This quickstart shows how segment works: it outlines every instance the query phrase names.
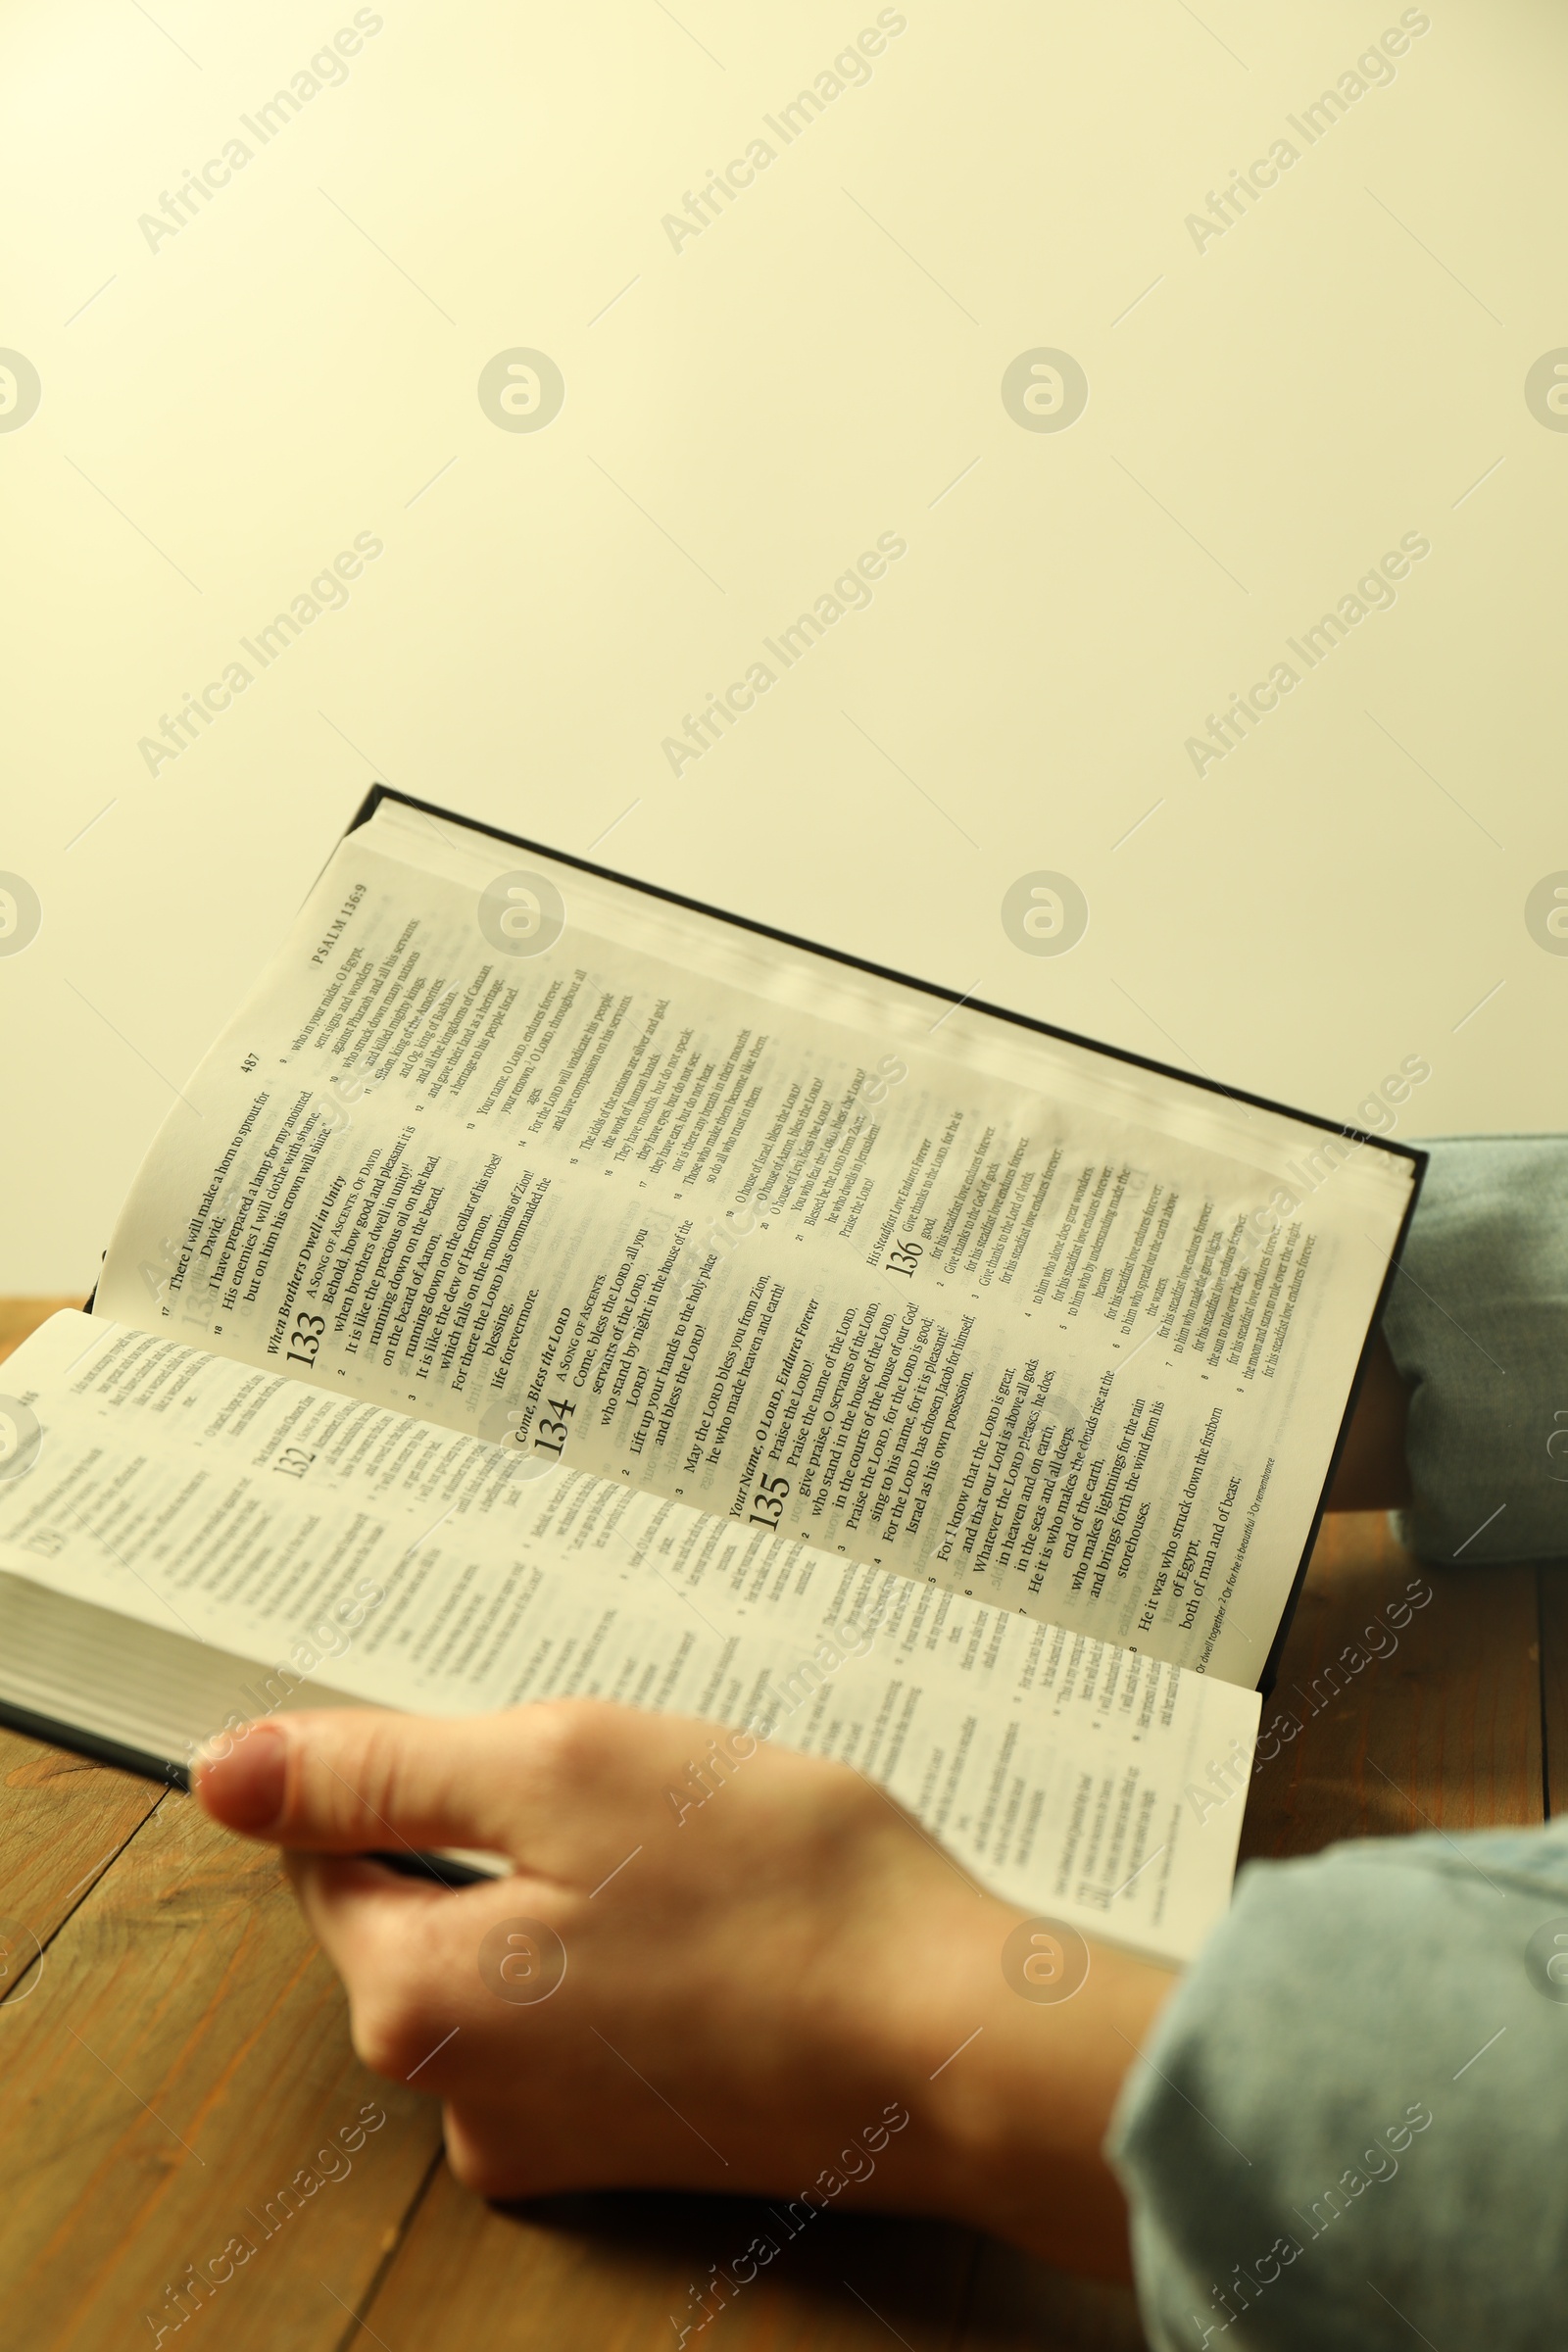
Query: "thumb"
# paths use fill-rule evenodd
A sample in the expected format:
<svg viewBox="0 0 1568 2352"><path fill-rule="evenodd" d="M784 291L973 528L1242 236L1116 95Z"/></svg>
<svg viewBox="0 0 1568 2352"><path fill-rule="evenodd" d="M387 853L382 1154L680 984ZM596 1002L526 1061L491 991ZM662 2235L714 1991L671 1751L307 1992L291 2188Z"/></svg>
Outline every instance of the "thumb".
<svg viewBox="0 0 1568 2352"><path fill-rule="evenodd" d="M456 1845L507 1853L514 1832L507 1784L512 1774L500 1718L443 1720L368 1708L305 1711L249 1725L196 1761L193 1791L210 1816L233 1830L291 1848L350 1852L389 1846Z"/></svg>

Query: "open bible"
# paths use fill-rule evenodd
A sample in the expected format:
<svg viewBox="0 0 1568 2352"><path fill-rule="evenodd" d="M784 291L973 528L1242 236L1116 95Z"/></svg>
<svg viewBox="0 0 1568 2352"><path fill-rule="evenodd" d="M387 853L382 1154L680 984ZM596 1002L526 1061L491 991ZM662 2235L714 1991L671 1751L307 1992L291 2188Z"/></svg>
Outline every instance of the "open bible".
<svg viewBox="0 0 1568 2352"><path fill-rule="evenodd" d="M575 1693L704 1715L847 1761L882 1783L979 1879L1017 1903L1168 1960L1189 1957L1227 1900L1259 1704L1418 1186L1423 1155L933 990L375 790L318 880L279 956L182 1091L122 1208L90 1313L54 1316L0 1372L0 1712L18 1727L179 1781L203 1739L273 1707L357 1702L453 1714Z"/></svg>

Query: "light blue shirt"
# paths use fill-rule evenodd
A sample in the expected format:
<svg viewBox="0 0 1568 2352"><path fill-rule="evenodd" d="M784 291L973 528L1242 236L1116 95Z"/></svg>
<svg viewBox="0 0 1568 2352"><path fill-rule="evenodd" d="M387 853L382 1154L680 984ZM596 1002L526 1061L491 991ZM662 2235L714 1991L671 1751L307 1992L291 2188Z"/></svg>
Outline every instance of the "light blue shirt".
<svg viewBox="0 0 1568 2352"><path fill-rule="evenodd" d="M1538 1828L1357 1841L1304 1860L1247 1866L1232 1909L1175 1993L1125 2085L1106 2145L1129 2198L1140 2309L1155 2352L1544 2352L1568 2343L1568 1819ZM1400 1531L1425 1563L1444 1563L1568 1559L1568 1139L1512 1137L1438 1143L1383 1327L1398 1369L1414 1383L1406 1437L1414 1500Z"/></svg>

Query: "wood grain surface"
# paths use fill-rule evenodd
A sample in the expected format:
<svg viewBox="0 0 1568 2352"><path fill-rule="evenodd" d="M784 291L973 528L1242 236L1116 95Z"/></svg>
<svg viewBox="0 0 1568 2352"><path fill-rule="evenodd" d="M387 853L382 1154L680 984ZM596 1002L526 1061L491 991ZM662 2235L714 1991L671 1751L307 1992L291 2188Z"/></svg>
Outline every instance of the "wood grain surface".
<svg viewBox="0 0 1568 2352"><path fill-rule="evenodd" d="M443 2163L436 2105L368 2074L352 2054L340 1987L306 1934L274 1859L213 1829L187 1797L0 1732L0 2308L13 2314L31 2352L106 2352L135 2343L220 2346L229 2352L667 2352L706 2282L748 2245L763 2210L741 2198L596 2194L495 2209L457 2186ZM1243 1822L1243 1857L1303 1854L1341 1838L1532 1820L1568 1799L1568 1588L1551 1570L1425 1570L1399 1549L1380 1515L1327 1521L1285 1652ZM1136 2352L1143 2340L1130 2294L1074 2279L946 2224L822 2214L703 2333L725 2352ZM74 1300L0 1300L0 1355L55 1307ZM190 2279L216 2261L232 2274L202 2293Z"/></svg>
<svg viewBox="0 0 1568 2352"><path fill-rule="evenodd" d="M1315 1851L1341 1838L1392 1835L1438 1825L1450 1831L1543 1819L1542 1621L1536 1569L1528 1567L1426 1568L1399 1548L1382 1513L1326 1519L1286 1645L1277 1686L1264 1705L1259 1752L1242 1840L1243 1859Z"/></svg>

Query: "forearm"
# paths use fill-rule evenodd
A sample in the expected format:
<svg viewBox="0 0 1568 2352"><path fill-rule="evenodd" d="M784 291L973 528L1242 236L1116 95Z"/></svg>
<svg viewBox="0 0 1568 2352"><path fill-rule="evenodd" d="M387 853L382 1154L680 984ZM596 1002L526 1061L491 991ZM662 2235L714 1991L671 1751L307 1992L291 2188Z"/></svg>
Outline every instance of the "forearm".
<svg viewBox="0 0 1568 2352"><path fill-rule="evenodd" d="M1568 1831L1556 1827L1450 1838L1442 1834L1343 1846L1311 1860L1255 1867L1244 1876L1236 1905L1159 2020L1112 2129L1112 2152L1129 2185L1143 2322L1159 2352L1232 2340L1275 2352L1367 2352L1406 2341L1518 2352L1552 2341L1568 2218L1559 2144L1564 2008L1546 1972L1568 1892Z"/></svg>
<svg viewBox="0 0 1568 2352"><path fill-rule="evenodd" d="M1179 1980L1109 1946L1090 1945L1088 1975L1077 1990L1062 2000L1029 1999L1004 1974L1004 1947L1022 1915L995 1900L968 1895L956 1883L951 1908L928 1925L909 1993L886 2014L892 2060L912 2121L899 2170L898 2202L968 2223L1071 2271L1105 2278L1131 2277L1125 2197L1102 2150L1125 2077Z"/></svg>

